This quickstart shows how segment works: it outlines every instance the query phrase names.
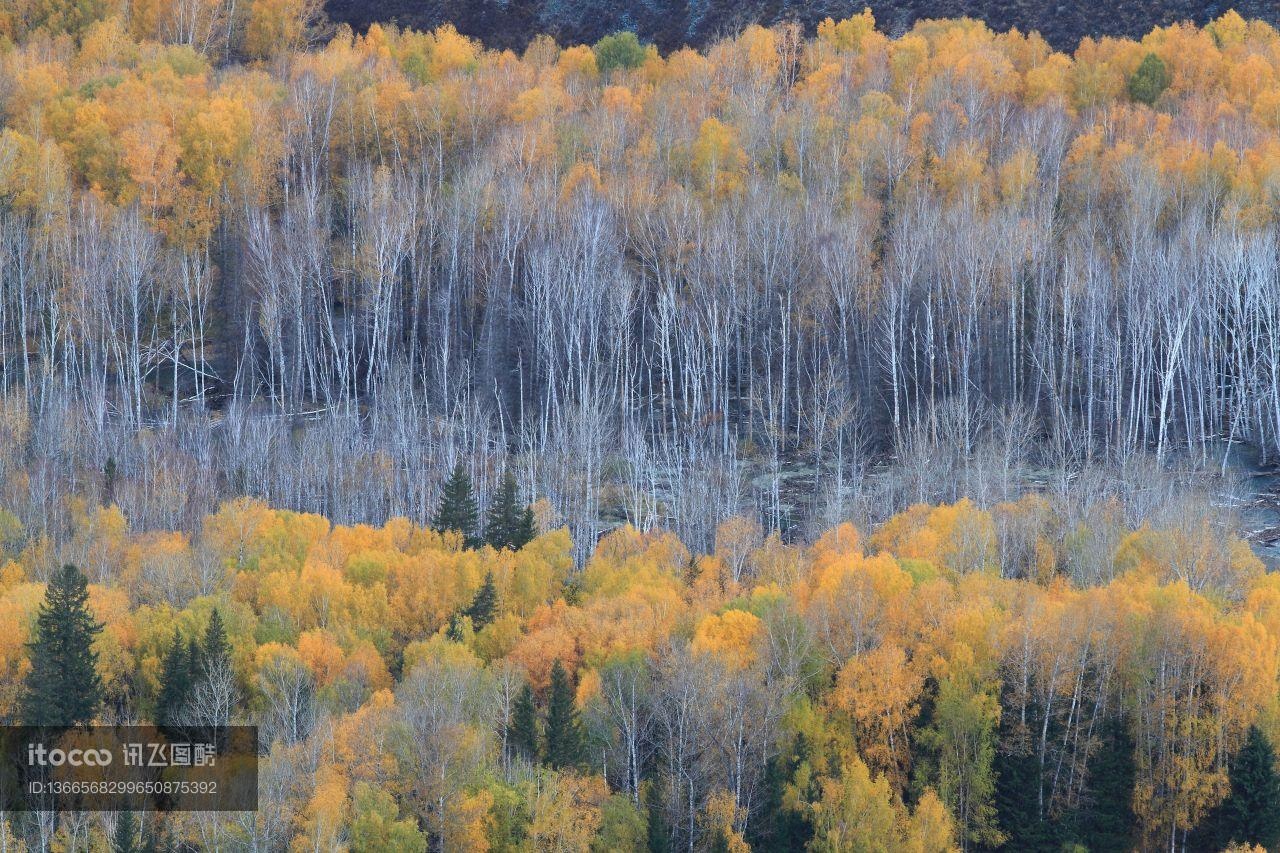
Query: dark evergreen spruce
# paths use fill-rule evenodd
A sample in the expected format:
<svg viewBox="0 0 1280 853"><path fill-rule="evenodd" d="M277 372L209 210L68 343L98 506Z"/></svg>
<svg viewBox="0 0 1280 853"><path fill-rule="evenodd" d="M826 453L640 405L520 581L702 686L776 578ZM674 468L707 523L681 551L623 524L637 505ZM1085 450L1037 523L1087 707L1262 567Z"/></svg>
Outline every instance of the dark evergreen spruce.
<svg viewBox="0 0 1280 853"><path fill-rule="evenodd" d="M536 761L538 756L538 737L536 711L532 689L526 682L516 697L512 712L512 717L508 732L508 745L513 754L519 755L530 761Z"/></svg>
<svg viewBox="0 0 1280 853"><path fill-rule="evenodd" d="M459 460L443 488L440 504L432 522L433 529L439 532L457 531L463 535L466 547L477 547L480 543L476 536L479 514L473 491L471 479L463 462Z"/></svg>
<svg viewBox="0 0 1280 853"><path fill-rule="evenodd" d="M123 811L118 816L112 843L112 853L138 853L139 849L138 842L138 827L132 811Z"/></svg>
<svg viewBox="0 0 1280 853"><path fill-rule="evenodd" d="M192 686L191 645L183 639L179 630L175 630L174 638L162 662L159 693L156 700L155 723L161 726L181 725L183 713L191 693Z"/></svg>
<svg viewBox="0 0 1280 853"><path fill-rule="evenodd" d="M1133 833L1137 820L1132 808L1132 798L1136 775L1134 759L1135 746L1125 717L1111 718L1101 727L1101 742L1089 762L1086 804L1071 816L1071 839L1091 851L1131 851L1137 843Z"/></svg>
<svg viewBox="0 0 1280 853"><path fill-rule="evenodd" d="M811 760L808 740L803 732L798 732L790 749L785 749L778 755L770 759L766 767L764 801L762 819L750 824L748 840L753 850L769 850L781 853L799 853L807 849L814 832L807 814L788 806L786 801L788 788L800 782L796 773ZM821 795L816 781L806 772L807 785L801 793L812 802L819 802Z"/></svg>
<svg viewBox="0 0 1280 853"><path fill-rule="evenodd" d="M1225 800L1208 815L1196 832L1199 843L1207 849L1223 849L1232 844L1258 845L1273 851L1280 842L1280 779L1276 771L1276 757L1272 746L1258 726L1251 726L1241 749L1234 757L1229 768L1230 792Z"/></svg>
<svg viewBox="0 0 1280 853"><path fill-rule="evenodd" d="M103 470L102 503L105 506L109 506L115 503L115 487L117 476L117 468L114 457L108 457Z"/></svg>
<svg viewBox="0 0 1280 853"><path fill-rule="evenodd" d="M509 548L517 550L533 539L536 534L536 524L531 508L527 506L521 507L518 500L518 487L513 473L509 470L504 473L500 487L491 504L486 518L485 541L496 549Z"/></svg>
<svg viewBox="0 0 1280 853"><path fill-rule="evenodd" d="M531 506L526 505L520 516L513 539L513 547L517 550L524 547L538 535L538 526Z"/></svg>
<svg viewBox="0 0 1280 853"><path fill-rule="evenodd" d="M491 623L496 615L497 607L497 594L492 572L487 572L481 587L477 592L470 605L463 611L463 615L471 618L473 630L478 631Z"/></svg>
<svg viewBox="0 0 1280 853"><path fill-rule="evenodd" d="M573 689L568 674L558 659L551 669L545 736L545 760L548 765L557 769L574 766L581 760L582 748L582 734L577 711L574 705Z"/></svg>
<svg viewBox="0 0 1280 853"><path fill-rule="evenodd" d="M642 794L643 802L648 814L648 828L647 845L649 853L669 853L673 846L672 832L666 814L658 787L651 782L642 783Z"/></svg>
<svg viewBox="0 0 1280 853"><path fill-rule="evenodd" d="M201 651L202 670L206 673L230 660L230 649L223 620L218 610L214 608L211 612L209 621L204 636Z"/></svg>
<svg viewBox="0 0 1280 853"><path fill-rule="evenodd" d="M1033 717L1025 728L1018 724L1018 717L1012 714L1002 716L999 748L993 766L996 776L995 802L1000 829L1007 839L1001 849L1021 853L1036 851L1058 850L1062 846L1061 828L1040 809L1048 807L1040 801L1044 783L1038 758L1033 749L1029 730L1035 730L1038 724Z"/></svg>
<svg viewBox="0 0 1280 853"><path fill-rule="evenodd" d="M1162 60L1155 53L1148 53L1141 62L1133 75L1128 82L1128 91L1132 100L1153 106L1171 82L1171 76Z"/></svg>
<svg viewBox="0 0 1280 853"><path fill-rule="evenodd" d="M708 853L731 853L730 843L725 830L722 828L716 828L710 839L703 848Z"/></svg>
<svg viewBox="0 0 1280 853"><path fill-rule="evenodd" d="M187 694L184 700L184 707L192 696L196 687L203 676L204 668L200 645L193 636L188 642L187 653L188 680L189 684Z"/></svg>
<svg viewBox="0 0 1280 853"><path fill-rule="evenodd" d="M87 605L87 578L72 565L66 565L50 579L44 601L37 616L33 641L28 644L31 666L26 678L20 716L26 725L58 727L92 723L102 701L101 681L96 669L97 655L92 649L92 638L102 630L102 625L95 621Z"/></svg>
<svg viewBox="0 0 1280 853"><path fill-rule="evenodd" d="M139 853L161 853L169 849L168 839L159 815L153 813L150 819L144 827Z"/></svg>

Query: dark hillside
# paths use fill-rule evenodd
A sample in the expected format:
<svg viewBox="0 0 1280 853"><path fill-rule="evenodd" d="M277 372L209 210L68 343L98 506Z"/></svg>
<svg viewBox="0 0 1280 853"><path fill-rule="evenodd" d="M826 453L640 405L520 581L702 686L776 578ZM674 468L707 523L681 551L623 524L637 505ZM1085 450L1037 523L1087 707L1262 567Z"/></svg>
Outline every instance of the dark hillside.
<svg viewBox="0 0 1280 853"><path fill-rule="evenodd" d="M685 45L698 46L754 22L769 24L784 20L798 20L810 27L827 17L842 18L858 13L866 4L860 0L811 0L807 3L777 0L488 0L327 0L326 11L332 20L362 30L373 22L393 21L403 26L425 30L450 21L462 32L496 48L522 48L535 33L549 33L563 44L589 43L614 30L629 29L666 51ZM1244 17L1280 22L1280 0L1239 0L1235 4L1188 0L873 0L869 3L881 28L891 34L900 34L920 18L977 17L998 31L1014 28L1039 31L1055 48L1070 51L1083 37L1108 35L1139 38L1154 27L1185 20L1203 24L1233 7Z"/></svg>

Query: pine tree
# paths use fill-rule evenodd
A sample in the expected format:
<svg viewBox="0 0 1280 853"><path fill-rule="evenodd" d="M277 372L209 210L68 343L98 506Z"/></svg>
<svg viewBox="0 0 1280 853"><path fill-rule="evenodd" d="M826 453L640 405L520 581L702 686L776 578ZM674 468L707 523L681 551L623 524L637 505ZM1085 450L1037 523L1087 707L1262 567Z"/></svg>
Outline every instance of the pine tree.
<svg viewBox="0 0 1280 853"><path fill-rule="evenodd" d="M1280 841L1280 778L1276 771L1276 757L1272 746L1263 732L1256 726L1250 726L1244 744L1231 763L1229 770L1230 794L1206 818L1196 833L1205 849L1222 849L1233 843L1257 845L1272 851Z"/></svg>
<svg viewBox="0 0 1280 853"><path fill-rule="evenodd" d="M509 469L504 474L498 493L490 505L486 519L485 532L485 541L496 549L520 547L523 543L518 541L521 534L522 511L518 505L517 484L513 473Z"/></svg>
<svg viewBox="0 0 1280 853"><path fill-rule="evenodd" d="M21 716L25 724L31 726L67 726L92 723L102 700L101 681L96 669L97 655L92 648L93 637L103 629L88 609L87 578L72 565L66 565L50 579L36 622L35 638L29 645L31 668L26 678Z"/></svg>
<svg viewBox="0 0 1280 853"><path fill-rule="evenodd" d="M190 700L195 688L203 676L204 668L200 645L194 637L188 641L187 650L188 691L186 699Z"/></svg>
<svg viewBox="0 0 1280 853"><path fill-rule="evenodd" d="M1088 767L1088 798L1085 805L1073 816L1074 830L1070 834L1073 840L1092 851L1133 850L1135 842L1132 832L1138 821L1131 805L1135 781L1134 744L1126 719L1118 716L1105 722L1101 730L1101 742Z"/></svg>
<svg viewBox="0 0 1280 853"><path fill-rule="evenodd" d="M1061 829L1056 820L1048 814L1043 795L1046 787L1039 759L1034 750L1035 739L1032 733L1038 731L1041 722L1033 713L1024 721L1020 715L1002 714L999 727L998 747L993 763L995 775L995 805L1000 829L1006 840L1001 849L1011 851L1057 850L1062 846ZM1057 733L1051 722L1051 731Z"/></svg>
<svg viewBox="0 0 1280 853"><path fill-rule="evenodd" d="M487 572L483 583L470 604L462 613L471 618L473 630L479 631L492 622L496 614L497 606L497 594L492 572Z"/></svg>
<svg viewBox="0 0 1280 853"><path fill-rule="evenodd" d="M112 853L136 853L139 849L137 842L137 824L132 811L122 811L117 820L112 845Z"/></svg>
<svg viewBox="0 0 1280 853"><path fill-rule="evenodd" d="M162 670L160 678L160 691L157 697L155 715L156 724L162 726L180 725L182 721L182 715L191 693L192 686L192 674L190 645L183 639L179 631L175 630L174 639L162 662Z"/></svg>
<svg viewBox="0 0 1280 853"><path fill-rule="evenodd" d="M441 500L431 526L438 532L456 531L463 535L466 547L476 547L480 544L475 535L478 522L478 512L470 477L463 463L459 460L443 489Z"/></svg>
<svg viewBox="0 0 1280 853"><path fill-rule="evenodd" d="M115 487L117 476L117 468L114 457L108 457L103 470L102 505L109 506L115 503Z"/></svg>
<svg viewBox="0 0 1280 853"><path fill-rule="evenodd" d="M207 673L216 667L228 662L230 658L230 649L224 623L218 610L214 608L211 612L209 622L204 635L201 651L201 659L203 666L203 671Z"/></svg>
<svg viewBox="0 0 1280 853"><path fill-rule="evenodd" d="M558 659L551 669L545 736L545 762L554 769L575 766L581 758L582 746L582 732L574 702L573 689L568 674Z"/></svg>
<svg viewBox="0 0 1280 853"><path fill-rule="evenodd" d="M513 548L517 550L521 549L536 537L538 533L538 529L534 514L531 506L526 505L516 526L513 538Z"/></svg>
<svg viewBox="0 0 1280 853"><path fill-rule="evenodd" d="M139 853L158 853L169 850L168 838L161 823L159 815L153 814L143 829Z"/></svg>
<svg viewBox="0 0 1280 853"><path fill-rule="evenodd" d="M1148 53L1143 59L1132 77L1128 80L1128 90L1132 100L1152 106L1169 85L1170 75L1163 61L1153 53Z"/></svg>
<svg viewBox="0 0 1280 853"><path fill-rule="evenodd" d="M810 769L810 747L804 732L797 732L789 748L785 746L767 763L764 780L764 800L761 819L752 823L748 840L753 850L771 850L780 853L798 853L807 849L813 834L813 828L808 814L789 803L788 791L808 802L817 802L821 796L818 783Z"/></svg>
<svg viewBox="0 0 1280 853"><path fill-rule="evenodd" d="M672 849L672 834L660 793L652 781L647 780L641 784L642 801L648 814L648 840L647 850L651 853L665 853Z"/></svg>
<svg viewBox="0 0 1280 853"><path fill-rule="evenodd" d="M512 718L508 730L508 743L512 752L532 761L537 760L538 750L538 738L536 712L532 688L526 682L517 695L512 712Z"/></svg>

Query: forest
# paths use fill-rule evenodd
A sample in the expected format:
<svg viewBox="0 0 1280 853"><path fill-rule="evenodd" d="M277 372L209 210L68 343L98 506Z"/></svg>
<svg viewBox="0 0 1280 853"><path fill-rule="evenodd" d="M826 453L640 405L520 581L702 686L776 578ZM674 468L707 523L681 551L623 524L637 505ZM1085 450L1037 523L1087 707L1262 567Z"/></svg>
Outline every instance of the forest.
<svg viewBox="0 0 1280 853"><path fill-rule="evenodd" d="M693 553L672 532L621 526L603 537L580 569L565 528L539 532L535 511L520 506L510 477L481 523L464 469L456 471L429 528L404 519L353 527L239 498L205 518L197 534L133 532L117 506L74 506L75 536L57 555L75 561L39 580L47 543L27 545L0 569L0 718L33 721L257 722L264 745L257 812L11 814L0 826L4 850L698 851L1257 850L1280 842L1280 781L1272 745L1280 734L1280 576L1266 571L1244 542L1203 527L1128 529L1117 511L1093 524L1070 526L1038 495L982 510L969 501L911 507L866 536L846 522L808 546L789 544L741 515L720 523L711 553ZM1073 582L1064 569L1082 563L1105 574L1091 583ZM88 667L57 667L59 649L71 649Z"/></svg>
<svg viewBox="0 0 1280 853"><path fill-rule="evenodd" d="M668 52L687 46L700 48L754 24L800 23L809 34L825 19L843 20L869 8L883 32L897 37L922 19L978 18L997 31L1039 32L1056 50L1072 51L1086 35L1140 38L1154 28L1185 20L1203 26L1223 13L1223 5L1212 0L1080 0L1071 3L1052 4L1030 0L721 0L324 0L323 10L330 20L362 32L372 23L394 23L402 27L428 31L446 23L492 48L523 50L537 33L550 35L562 44L592 43L614 32L626 30ZM1280 22L1280 11L1271 0L1237 0L1228 6L1246 18L1257 18L1274 25Z"/></svg>
<svg viewBox="0 0 1280 853"><path fill-rule="evenodd" d="M625 31L571 47L537 36L521 51L488 49L453 29L333 28L309 0L13 0L0 7L0 722L249 721L262 731L260 809L254 813L0 815L0 850L409 850L1224 850L1279 841L1280 585L1247 540L1229 462L1244 449L1269 471L1280 450L1280 32L1237 14L1054 50L1043 38L966 19L925 21L890 39L869 12L816 25L748 26L698 49L659 50Z"/></svg>
<svg viewBox="0 0 1280 853"><path fill-rule="evenodd" d="M34 0L0 21L6 47L0 53L0 434L0 496L29 531L65 540L64 501L78 495L116 504L140 530L192 530L224 500L244 495L344 524L426 519L454 462L466 459L482 508L509 467L529 501L544 499L573 534L578 563L613 525L664 526L704 553L720 520L745 511L785 536L811 540L846 518L873 525L914 503L973 499L984 506L1032 488L1150 494L1152 470L1213 469L1225 447L1248 443L1268 464L1280 449L1280 305L1275 213L1280 163L1280 38L1272 27L1228 14L1203 29L1178 24L1133 41L1085 41L1068 57L1034 35L994 34L978 21L928 22L890 41L868 15L823 25L811 40L793 26L751 29L705 50L661 55L626 34L564 49L543 38L519 55L485 50L446 27L428 34L375 27L309 47L308 10L215 2L128 8Z"/></svg>

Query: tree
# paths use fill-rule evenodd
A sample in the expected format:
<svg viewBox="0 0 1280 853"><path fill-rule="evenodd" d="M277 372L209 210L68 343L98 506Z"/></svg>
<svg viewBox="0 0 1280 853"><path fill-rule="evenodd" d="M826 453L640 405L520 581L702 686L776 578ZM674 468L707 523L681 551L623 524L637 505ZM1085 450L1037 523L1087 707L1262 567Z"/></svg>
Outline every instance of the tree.
<svg viewBox="0 0 1280 853"><path fill-rule="evenodd" d="M526 682L519 692L513 705L511 722L508 732L508 741L514 753L522 756L528 760L533 761L537 759L538 749L537 715L531 686Z"/></svg>
<svg viewBox="0 0 1280 853"><path fill-rule="evenodd" d="M133 812L127 810L120 813L117 819L112 844L112 853L136 853L138 849L138 827Z"/></svg>
<svg viewBox="0 0 1280 853"><path fill-rule="evenodd" d="M995 780L993 765L1000 707L989 683L971 673L963 672L941 681L930 725L921 732L920 741L933 751L932 760L923 767L923 776L936 790L955 817L957 833L964 849L969 849L971 844L997 846L1005 840L999 830L994 806Z"/></svg>
<svg viewBox="0 0 1280 853"><path fill-rule="evenodd" d="M452 531L462 533L466 547L476 547L479 543L475 536L478 523L478 510L474 496L470 477L463 462L459 459L444 486L440 503L432 522L433 528L440 533Z"/></svg>
<svg viewBox="0 0 1280 853"><path fill-rule="evenodd" d="M139 853L167 853L171 848L171 840L159 815L153 813L142 828L142 835Z"/></svg>
<svg viewBox="0 0 1280 853"><path fill-rule="evenodd" d="M790 744L785 744L769 762L766 769L764 806L760 818L752 823L753 837L748 839L754 849L771 849L781 852L806 850L813 835L812 815L808 805L820 799L819 786L824 777L816 777L812 771L809 740L803 731L797 731Z"/></svg>
<svg viewBox="0 0 1280 853"><path fill-rule="evenodd" d="M705 850L709 853L750 853L750 847L737 829L741 816L741 811L730 792L723 790L716 790L708 799L703 811L700 822L705 839Z"/></svg>
<svg viewBox="0 0 1280 853"><path fill-rule="evenodd" d="M1088 775L1088 798L1085 805L1071 816L1074 827L1070 834L1072 840L1091 850L1129 850L1134 848L1135 828L1138 822L1133 810L1133 791L1135 779L1134 744L1125 717L1118 716L1108 719L1102 726L1101 741L1090 763Z"/></svg>
<svg viewBox="0 0 1280 853"><path fill-rule="evenodd" d="M156 724L160 726L182 725L184 718L184 711L191 695L193 670L191 652L194 645L183 638L179 629L175 629L174 638L162 661L159 692L157 696L154 718Z"/></svg>
<svg viewBox="0 0 1280 853"><path fill-rule="evenodd" d="M88 609L87 579L75 566L67 564L51 578L36 620L35 639L28 644L31 666L26 678L21 715L24 724L31 726L71 726L91 723L97 714L102 698L102 683L96 667L98 656L92 647L94 637L103 629Z"/></svg>
<svg viewBox="0 0 1280 853"><path fill-rule="evenodd" d="M1011 851L1035 851L1059 848L1061 841L1057 838L1058 826L1037 813L1042 788L1039 763L1034 753L1020 744L1013 744L999 750L994 761L995 783L995 804L1000 827L1007 840L1002 848Z"/></svg>
<svg viewBox="0 0 1280 853"><path fill-rule="evenodd" d="M400 819L395 801L390 793L375 787L364 781L356 782L353 794L354 816L351 826L351 850L356 853L425 853L428 847L426 836L418 829L415 821L409 818Z"/></svg>
<svg viewBox="0 0 1280 853"><path fill-rule="evenodd" d="M104 466L103 473L103 479L101 503L106 507L115 503L115 492L117 476L117 467L114 457L108 457Z"/></svg>
<svg viewBox="0 0 1280 853"><path fill-rule="evenodd" d="M638 67L644 62L646 51L639 41L635 33L630 31L620 31L603 37L595 43L592 49L595 55L597 67L601 74L607 74L614 69L629 70Z"/></svg>
<svg viewBox="0 0 1280 853"><path fill-rule="evenodd" d="M211 669L219 665L230 662L230 648L223 619L216 607L211 610L209 621L203 638L200 661L202 671L206 673Z"/></svg>
<svg viewBox="0 0 1280 853"><path fill-rule="evenodd" d="M526 505L515 528L513 540L513 548L519 550L533 540L538 534L538 525L531 505Z"/></svg>
<svg viewBox="0 0 1280 853"><path fill-rule="evenodd" d="M1243 745L1229 766L1230 794L1206 818L1196 833L1207 849L1222 849L1232 844L1257 845L1271 851L1280 841L1280 776L1276 771L1276 757L1273 747L1261 729L1254 725L1249 728Z"/></svg>
<svg viewBox="0 0 1280 853"><path fill-rule="evenodd" d="M268 59L280 52L295 49L300 46L319 11L320 4L312 0L257 0L250 7L248 20L245 25L243 48L246 54L255 58Z"/></svg>
<svg viewBox="0 0 1280 853"><path fill-rule="evenodd" d="M907 826L905 850L915 853L950 853L955 850L955 832L954 821L937 795L932 789L927 789L916 805Z"/></svg>
<svg viewBox="0 0 1280 853"><path fill-rule="evenodd" d="M187 707L190 724L218 727L227 725L238 701L238 689L224 622L218 609L213 608L199 651L192 650L192 682Z"/></svg>
<svg viewBox="0 0 1280 853"><path fill-rule="evenodd" d="M885 778L880 776L873 779L866 765L856 756L852 756L842 765L840 777L823 780L821 802L814 804L814 835L808 849L815 851L861 851L890 850L897 839L901 818L894 806L891 789Z"/></svg>
<svg viewBox="0 0 1280 853"><path fill-rule="evenodd" d="M574 766L581 760L582 748L582 735L580 722L574 702L574 692L567 672L558 658L551 668L545 735L545 760L548 765L557 769Z"/></svg>
<svg viewBox="0 0 1280 853"><path fill-rule="evenodd" d="M536 529L531 509L527 506L522 510L518 502L517 484L513 473L509 469L504 474L499 490L488 510L485 528L485 541L495 549L510 548L517 551L532 539Z"/></svg>
<svg viewBox="0 0 1280 853"><path fill-rule="evenodd" d="M1128 82L1128 93L1133 100L1152 107L1170 83L1170 75L1163 61L1153 53L1148 53L1143 59L1135 72Z"/></svg>
<svg viewBox="0 0 1280 853"><path fill-rule="evenodd" d="M463 611L463 615L470 617L474 631L479 631L492 622L497 612L497 594L492 572L486 573L483 583L468 607Z"/></svg>
<svg viewBox="0 0 1280 853"><path fill-rule="evenodd" d="M601 825L591 844L591 853L614 853L614 851L643 851L649 834L645 812L624 794L616 793L608 798L601 807Z"/></svg>

